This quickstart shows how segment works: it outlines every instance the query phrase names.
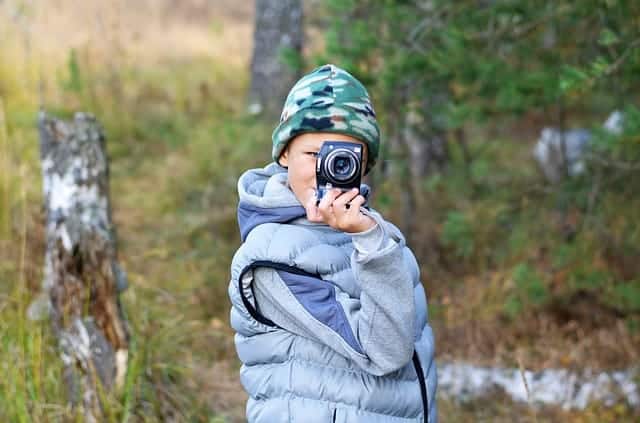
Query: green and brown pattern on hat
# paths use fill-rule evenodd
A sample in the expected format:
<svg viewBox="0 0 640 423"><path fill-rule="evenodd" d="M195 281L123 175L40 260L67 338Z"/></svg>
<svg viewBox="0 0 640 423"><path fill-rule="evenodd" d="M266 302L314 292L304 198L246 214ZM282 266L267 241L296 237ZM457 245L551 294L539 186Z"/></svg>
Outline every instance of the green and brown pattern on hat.
<svg viewBox="0 0 640 423"><path fill-rule="evenodd" d="M286 99L279 123L272 135L273 147L272 154L273 158L276 162L289 141L299 134L310 132L321 132L338 133L352 136L366 143L368 148L368 162L366 171L368 172L375 163L379 152L380 132L372 105L366 88L354 77L344 70L334 65L329 64L317 68L300 79L291 89Z"/></svg>

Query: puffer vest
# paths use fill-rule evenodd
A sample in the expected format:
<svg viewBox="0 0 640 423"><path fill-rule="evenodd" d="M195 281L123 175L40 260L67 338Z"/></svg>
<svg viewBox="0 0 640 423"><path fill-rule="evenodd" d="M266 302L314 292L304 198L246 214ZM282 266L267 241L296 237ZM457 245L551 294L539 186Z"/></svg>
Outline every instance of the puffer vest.
<svg viewBox="0 0 640 423"><path fill-rule="evenodd" d="M412 273L416 311L415 349L412 360L399 370L379 376L364 371L347 358L325 345L282 329L260 314L251 286L255 269L267 267L329 281L339 290L354 298L359 298L360 290L351 270L349 258L354 248L350 236L325 226L310 225L303 217L287 223L262 223L253 228L233 258L228 292L232 303L230 315L232 327L236 330L235 343L242 366L240 372L241 382L248 394L247 413L248 421L257 423L294 422L306 423L323 422L376 423L437 422L437 411L435 402L436 380L433 333L427 319L427 304L424 289L419 279L419 271L414 256L408 248L404 247L404 261ZM315 231L324 231L321 244Z"/></svg>

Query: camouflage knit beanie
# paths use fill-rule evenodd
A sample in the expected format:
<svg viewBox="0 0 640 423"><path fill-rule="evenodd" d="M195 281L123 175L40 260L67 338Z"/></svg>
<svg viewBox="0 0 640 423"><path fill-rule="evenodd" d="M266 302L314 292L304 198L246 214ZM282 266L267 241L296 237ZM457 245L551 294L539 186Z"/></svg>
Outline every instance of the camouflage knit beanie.
<svg viewBox="0 0 640 423"><path fill-rule="evenodd" d="M367 90L356 78L344 70L332 64L328 64L317 68L301 78L291 89L286 99L279 123L272 135L273 146L272 153L274 161L278 162L279 157L289 141L299 134L310 132L325 132L349 135L367 144L368 156L366 173L372 168L378 156L380 140L380 132Z"/></svg>

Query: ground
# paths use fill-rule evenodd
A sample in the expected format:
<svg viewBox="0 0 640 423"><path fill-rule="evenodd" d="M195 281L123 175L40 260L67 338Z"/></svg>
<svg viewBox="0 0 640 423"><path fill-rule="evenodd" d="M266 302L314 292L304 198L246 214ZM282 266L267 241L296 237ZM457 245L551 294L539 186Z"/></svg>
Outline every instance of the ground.
<svg viewBox="0 0 640 423"><path fill-rule="evenodd" d="M64 413L55 367L42 357L56 358L46 325L24 321L24 309L39 284L44 253L35 113L40 103L62 113L82 107L90 107L106 127L111 163L111 202L118 235L120 260L129 275L130 288L122 295L134 336L130 377L122 397L129 408L114 407L114 415L134 417L138 420L243 421L246 396L238 381L239 366L228 321L229 302L226 294L230 259L239 242L235 219L235 182L245 168L269 161L271 126L244 115L244 93L247 86L251 47L252 2L189 0L177 5L171 1L110 2L57 0L43 4L10 1L0 2L0 80L0 104L8 119L0 119L0 132L6 125L8 143L0 144L0 153L12 160L0 179L5 184L11 218L1 222L0 276L20 282L0 289L0 330L3 353L15 355L16 371L0 385L0 403L13 397L7 416L31 417L27 420L47 421L53 413ZM496 311L510 276L498 272L475 276L446 273L432 274L426 263L421 270L430 300L432 322L436 336L438 360L464 360L483 365L525 366L532 369L558 367L606 369L638 363L637 333L633 339L623 320L608 308L595 308L589 298L575 297L572 309L553 304L511 320ZM535 408L513 403L498 392L483 400L462 404L440 399L440 421L565 421L588 422L632 420L627 408L596 405L582 412ZM322 44L311 29L311 45ZM23 396L16 396L15 387L24 386ZM542 263L545 252L541 251L535 259Z"/></svg>

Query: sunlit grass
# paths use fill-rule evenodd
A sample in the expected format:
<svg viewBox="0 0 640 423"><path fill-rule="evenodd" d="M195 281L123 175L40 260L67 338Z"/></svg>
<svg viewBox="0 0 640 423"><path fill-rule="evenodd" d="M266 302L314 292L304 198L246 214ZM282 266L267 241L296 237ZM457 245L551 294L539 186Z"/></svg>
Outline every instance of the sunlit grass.
<svg viewBox="0 0 640 423"><path fill-rule="evenodd" d="M121 295L132 333L128 371L123 389L105 398L106 421L243 421L245 396L238 383L238 365L228 321L227 287L231 257L239 242L235 212L237 178L245 169L269 162L271 125L243 115L248 78L247 56L251 41L230 30L232 22L211 22L207 31L182 31L177 24L160 36L158 28L143 29L140 44L132 42L129 29L97 29L84 22L77 34L64 41L64 26L78 20L58 10L51 15L53 43L35 30L44 20L44 12L36 9L26 14L33 19L32 33L17 29L0 39L0 351L2 377L0 381L0 421L53 421L81 419L67 406L56 342L47 323L27 321L25 312L40 281L43 256L42 199L36 116L40 105L68 119L77 110L94 112L105 128L111 171L111 203L118 236L119 258L129 276L130 288ZM442 251L450 267L434 276L436 268L423 267L434 325L459 325L472 340L503 330L503 339L496 339L495 355L489 356L483 348L453 351L459 356L510 363L517 348L529 348L525 366L542 363L563 353L538 342L542 336L562 344L561 334L534 333L549 327L537 317L539 308L525 309L510 322L504 304L510 296L523 294L517 288L521 275L537 274L550 289L569 281L562 272L551 275L552 266L590 269L590 259L600 247L590 227L578 238L579 244L561 248L562 240L551 226L555 199L547 195L528 162L529 146L504 139L484 150L469 171L462 168L454 153L452 168L445 176L425 181L425 197L433 201L428 209L414 214L430 223L435 234L451 233ZM535 421L530 409L497 398L489 408L483 401L464 404L442 400L440 421ZM609 195L602 213L616 239L638 240L638 230L631 225L638 200ZM537 421L624 421L629 410L594 406L584 412L542 411ZM387 217L398 218L397 181L380 183L378 200L386 196L394 201L378 205ZM120 3L109 3L101 11L106 22L127 21ZM567 362L574 365L589 365L588 356L577 354ZM554 251L555 262L548 264L539 251ZM93 16L90 7L73 12ZM458 347L467 341L462 337L448 347ZM475 187L468 185L468 171L474 177ZM532 271L518 273L525 262ZM626 334L617 327L611 334Z"/></svg>
<svg viewBox="0 0 640 423"><path fill-rule="evenodd" d="M236 212L221 205L233 200L238 172L258 159L234 150L233 146L260 142L269 145L270 139L258 137L260 123L240 119L247 77L238 60L223 64L219 60L204 56L187 61L166 56L159 65L104 56L104 49L87 46L62 52L47 63L47 74L40 73L37 49L27 55L17 34L0 53L0 211L0 333L4 372L0 382L0 421L73 421L82 418L69 408L61 375L61 362L48 323L29 321L25 311L41 279L42 249L30 250L31 242L43 242L40 209L42 201L36 117L40 103L58 116L69 118L78 110L94 112L106 130L108 152L111 157L111 201L119 237L120 260L129 274L130 288L121 296L133 334L128 371L123 389L103 397L105 421L237 421L243 413L244 395L239 393L218 417L210 399L215 393L201 395L205 372L218 361L234 360L235 355L226 321L228 264L233 246L218 241L212 229L223 228L227 232ZM215 193L220 198L194 201L199 193L214 193L210 187L226 173L224 189ZM228 392L239 392L239 385L234 375L232 384L220 388Z"/></svg>
<svg viewBox="0 0 640 423"><path fill-rule="evenodd" d="M4 239L8 238L10 229L9 225L10 213L9 203L10 193L9 189L10 185L10 177L11 171L9 167L9 146L8 141L7 126L4 109L4 105L0 97L0 204L3 204L0 208L0 239Z"/></svg>

